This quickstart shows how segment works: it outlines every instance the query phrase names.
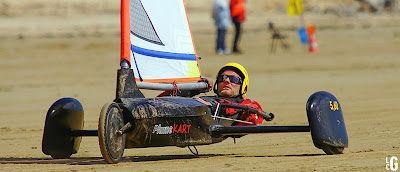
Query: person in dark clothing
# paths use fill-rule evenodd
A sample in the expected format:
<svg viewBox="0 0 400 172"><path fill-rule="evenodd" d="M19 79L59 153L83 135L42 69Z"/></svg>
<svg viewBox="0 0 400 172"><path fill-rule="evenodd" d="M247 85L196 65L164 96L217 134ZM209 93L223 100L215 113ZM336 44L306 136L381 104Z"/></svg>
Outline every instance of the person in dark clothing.
<svg viewBox="0 0 400 172"><path fill-rule="evenodd" d="M238 45L240 41L242 29L242 23L245 21L246 13L245 1L243 0L231 0L230 5L231 17L235 27L235 35L234 39L232 52L235 53L241 53L243 52L239 49Z"/></svg>

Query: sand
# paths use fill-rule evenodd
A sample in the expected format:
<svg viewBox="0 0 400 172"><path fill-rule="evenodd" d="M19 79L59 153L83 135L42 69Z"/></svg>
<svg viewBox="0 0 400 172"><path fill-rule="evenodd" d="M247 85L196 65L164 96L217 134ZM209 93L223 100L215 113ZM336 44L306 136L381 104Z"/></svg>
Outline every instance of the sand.
<svg viewBox="0 0 400 172"><path fill-rule="evenodd" d="M202 146L197 146L200 156L193 156L187 148L170 147L133 149L126 149L123 158L119 164L111 165L104 163L99 149L97 137L83 137L79 152L69 159L55 160L41 152L41 143L46 112L53 102L63 97L74 97L83 104L85 111L85 129L97 129L99 114L102 106L115 98L116 75L119 57L119 21L116 4L112 2L109 8L99 8L97 12L83 14L70 12L66 15L54 15L54 11L37 12L32 15L23 15L16 11L0 16L0 118L0 171L386 171L385 157L396 156L400 158L399 104L400 100L400 17L399 13L361 14L340 16L313 12L305 16L306 22L316 24L319 54L308 53L307 46L299 44L296 28L301 24L298 17L289 18L282 12L269 12L264 10L268 5L263 6L250 11L244 27L244 32L241 44L244 53L239 55L217 56L214 51L215 41L215 29L210 18L209 8L203 5L198 7L196 1L190 1L188 9L191 26L203 75L212 78L222 65L229 62L238 62L246 67L250 76L250 87L247 97L258 101L266 112L272 112L277 116L272 122L264 122L264 125L308 125L305 108L307 99L312 93L323 90L328 91L335 95L341 104L349 139L349 146L341 155L325 155L323 151L314 147L310 133L281 133L248 135L236 140L236 145L231 138L217 144ZM271 35L267 28L267 21L273 21L290 44L290 49L286 50L279 46L274 54L270 51ZM231 45L233 27L228 32L227 42ZM146 96L153 96L158 93L146 91Z"/></svg>

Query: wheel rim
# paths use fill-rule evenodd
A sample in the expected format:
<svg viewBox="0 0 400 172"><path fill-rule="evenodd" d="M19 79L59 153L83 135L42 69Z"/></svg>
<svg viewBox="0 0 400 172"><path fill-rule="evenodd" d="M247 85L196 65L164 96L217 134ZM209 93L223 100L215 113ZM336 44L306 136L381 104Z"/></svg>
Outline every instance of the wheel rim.
<svg viewBox="0 0 400 172"><path fill-rule="evenodd" d="M122 156L125 147L126 135L117 133L118 130L124 126L124 122L122 114L118 104L114 103L109 103L104 105L100 115L99 124L99 143L101 152L105 160L109 163L118 163Z"/></svg>
<svg viewBox="0 0 400 172"><path fill-rule="evenodd" d="M107 114L105 133L106 137L105 137L109 154L111 155L113 159L119 159L122 155L124 150L125 142L125 134L122 135L116 132L125 125L121 114L120 116L120 112L118 108L114 107L110 109L109 114L108 116Z"/></svg>

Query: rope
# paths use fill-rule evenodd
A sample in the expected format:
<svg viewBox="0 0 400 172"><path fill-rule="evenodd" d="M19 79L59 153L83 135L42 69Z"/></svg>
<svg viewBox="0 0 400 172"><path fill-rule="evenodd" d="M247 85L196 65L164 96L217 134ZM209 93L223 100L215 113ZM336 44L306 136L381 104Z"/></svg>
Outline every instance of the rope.
<svg viewBox="0 0 400 172"><path fill-rule="evenodd" d="M189 145L188 148L192 154L198 156L199 155L198 152L197 148L193 145L194 150L195 148L196 153L194 153L190 147Z"/></svg>
<svg viewBox="0 0 400 172"><path fill-rule="evenodd" d="M181 92L178 87L176 82L175 80L172 84L174 88L173 88L172 92L172 96L174 96L179 92L180 93Z"/></svg>
<svg viewBox="0 0 400 172"><path fill-rule="evenodd" d="M179 92L181 92L178 87L176 81L173 81L175 82L171 83L173 86L174 87L172 91L165 91L158 95L157 97L163 97L169 95L174 96Z"/></svg>

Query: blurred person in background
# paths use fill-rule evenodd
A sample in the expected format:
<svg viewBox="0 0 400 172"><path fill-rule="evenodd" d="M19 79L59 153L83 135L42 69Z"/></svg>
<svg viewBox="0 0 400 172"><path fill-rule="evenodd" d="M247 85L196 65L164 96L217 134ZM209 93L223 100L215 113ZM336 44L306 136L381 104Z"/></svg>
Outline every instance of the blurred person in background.
<svg viewBox="0 0 400 172"><path fill-rule="evenodd" d="M212 16L215 22L215 26L217 27L217 34L216 47L216 51L218 55L230 54L230 51L226 48L225 43L225 36L228 29L231 24L230 13L230 11L228 3L226 0L214 0Z"/></svg>
<svg viewBox="0 0 400 172"><path fill-rule="evenodd" d="M232 22L234 23L235 29L235 35L234 39L232 52L235 53L241 53L243 52L239 49L238 45L240 41L241 31L242 33L242 24L245 20L246 15L246 11L245 0L231 0L230 3L230 7Z"/></svg>

